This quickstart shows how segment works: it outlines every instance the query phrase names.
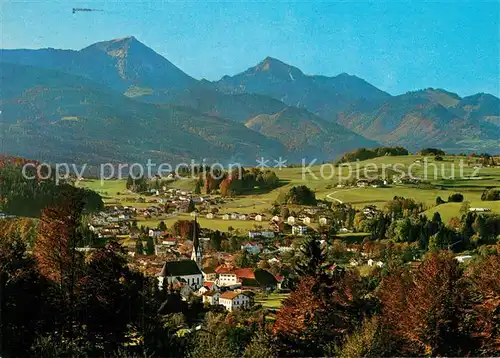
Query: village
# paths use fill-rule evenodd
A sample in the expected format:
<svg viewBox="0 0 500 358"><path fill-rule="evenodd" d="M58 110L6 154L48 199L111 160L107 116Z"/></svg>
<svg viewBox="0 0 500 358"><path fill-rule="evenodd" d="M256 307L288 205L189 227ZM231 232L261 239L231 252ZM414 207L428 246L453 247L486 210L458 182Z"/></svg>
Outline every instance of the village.
<svg viewBox="0 0 500 358"><path fill-rule="evenodd" d="M460 216L464 213L488 213L492 211L488 202L475 200L471 206L468 202L444 202L439 195L445 195L443 187L423 180L421 176L393 175L386 178L380 176L372 179L363 177L336 183L336 190L326 181L322 183L320 198L311 203L279 203L280 197L297 189L292 185L257 194L222 195L218 189L209 191L183 178L149 178L142 182L140 190L136 190L135 185L124 187L125 182L109 181L104 188L96 186L105 200L104 210L87 216L86 222L95 239L78 250L89 251L103 243L116 240L126 249L130 266L150 277L154 277L161 289L179 291L186 302L195 296L207 306L220 305L229 311L263 302L263 297L286 295L292 285L290 273L301 255L302 244L310 237L315 237L328 255L341 267L354 268L363 275L384 267L388 259L386 250L394 245L407 264L416 265L427 248L412 237L412 245L405 243L408 233L398 238L400 230L391 224L424 225L439 227L441 218L433 213L438 209L450 219L451 215ZM407 218L415 218L427 212L429 223L410 222ZM409 199L406 195L425 194L424 200ZM456 257L458 261L471 259L469 254ZM290 170L283 177L289 174L292 182L298 180ZM407 160L411 165L419 158ZM390 240L378 240L385 236Z"/></svg>
<svg viewBox="0 0 500 358"><path fill-rule="evenodd" d="M218 207L228 199L213 195L199 195L187 190L161 188L164 190L151 190L151 195L135 199L141 206L127 205L107 205L104 210L89 217L87 226L99 240L109 241L115 239L124 241L131 266L149 276L157 277L159 289L177 289L185 301L197 296L207 305L221 305L228 311L253 305L256 296L288 292L286 278L279 268L298 253L302 241L307 235L316 234L334 223L334 213L326 203L320 203L316 206L302 207L300 211L271 214L267 212L242 213L234 212L219 213ZM209 220L253 222L253 229L243 232L225 233L199 227L198 218ZM372 259L364 254L357 253L358 249L356 245L348 249L354 258L345 264L350 266L365 265L382 267L383 263ZM175 232L162 223L169 218L175 217L181 212L190 218L182 221L188 233ZM258 264L251 267L239 266L236 261L243 255L247 255ZM379 210L374 206L367 206L360 211L367 218L373 218ZM211 242L216 235L222 235L226 245L216 250ZM155 227L141 225L151 219L157 220L161 223ZM353 230L339 225L338 234L350 234ZM92 244L78 249L82 251L93 251ZM321 244L326 245L327 235L323 234Z"/></svg>

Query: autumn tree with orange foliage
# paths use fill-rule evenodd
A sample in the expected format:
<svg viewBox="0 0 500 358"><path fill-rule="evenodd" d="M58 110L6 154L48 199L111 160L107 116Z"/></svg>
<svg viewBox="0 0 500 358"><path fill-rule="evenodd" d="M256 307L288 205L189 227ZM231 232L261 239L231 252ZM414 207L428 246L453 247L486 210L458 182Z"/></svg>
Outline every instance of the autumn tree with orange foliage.
<svg viewBox="0 0 500 358"><path fill-rule="evenodd" d="M277 315L273 329L276 339L277 349L280 356L323 356L332 354L335 346L341 342L346 334L353 331L356 326L360 324L360 319L364 313L368 313L371 306L363 297L359 276L356 271L347 271L337 268L326 271L330 265L325 261L326 257L317 240L311 239L304 244L302 251L306 256L298 266L298 272L301 276L298 285L286 299Z"/></svg>
<svg viewBox="0 0 500 358"><path fill-rule="evenodd" d="M177 220L174 224L171 229L173 235L179 236L185 239L192 239L193 235L193 232L195 228L195 221L187 220ZM196 229L199 233L200 228L200 224L196 223Z"/></svg>
<svg viewBox="0 0 500 358"><path fill-rule="evenodd" d="M392 353L398 355L443 355L460 356L469 354L474 348L466 321L468 310L469 288L458 263L450 252L441 252L431 254L425 259L415 272L411 273L405 269L397 269L383 279L379 292L382 308L381 323L391 336L394 345Z"/></svg>
<svg viewBox="0 0 500 358"><path fill-rule="evenodd" d="M44 209L38 227L36 240L34 248L34 256L38 264L40 272L43 276L57 282L63 289L68 280L73 281L76 267L80 258L76 249L80 237L81 215L83 208L83 204L79 197L74 194L68 192L64 197L66 198L58 204Z"/></svg>
<svg viewBox="0 0 500 358"><path fill-rule="evenodd" d="M53 292L53 304L61 309L60 321L56 323L59 334L58 338L61 343L66 340L71 348L74 341L74 329L76 317L76 283L83 270L83 255L75 249L81 240L81 216L84 205L81 195L75 191L68 190L63 195L63 200L57 204L43 210L38 229L33 253L41 276L54 283Z"/></svg>
<svg viewBox="0 0 500 358"><path fill-rule="evenodd" d="M218 188L218 180L209 172L208 171L205 175L204 181L203 184L203 188L206 194L210 194L210 193Z"/></svg>
<svg viewBox="0 0 500 358"><path fill-rule="evenodd" d="M477 338L480 342L478 353L484 356L496 356L500 350L500 244L497 244L496 253L483 257L477 262L471 264L468 274L471 280L473 293L474 332L473 336Z"/></svg>
<svg viewBox="0 0 500 358"><path fill-rule="evenodd" d="M233 196L234 194L234 193L231 189L231 181L230 177L226 177L225 179L221 181L220 186L219 184L220 194L223 196Z"/></svg>

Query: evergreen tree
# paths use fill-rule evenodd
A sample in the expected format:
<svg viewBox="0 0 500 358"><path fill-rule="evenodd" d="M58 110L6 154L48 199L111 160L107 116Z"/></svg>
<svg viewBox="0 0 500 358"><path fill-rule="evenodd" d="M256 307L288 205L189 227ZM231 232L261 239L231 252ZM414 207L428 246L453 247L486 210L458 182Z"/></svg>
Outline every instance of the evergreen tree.
<svg viewBox="0 0 500 358"><path fill-rule="evenodd" d="M135 252L140 255L144 254L144 247L141 239L137 240L135 248Z"/></svg>
<svg viewBox="0 0 500 358"><path fill-rule="evenodd" d="M194 203L192 199L190 199L187 210L188 213L190 213L196 210L196 208Z"/></svg>
<svg viewBox="0 0 500 358"><path fill-rule="evenodd" d="M167 229L167 227L164 221L160 221L159 226L158 224L158 229L162 231L166 231Z"/></svg>
<svg viewBox="0 0 500 358"><path fill-rule="evenodd" d="M154 239L152 237L148 237L146 247L146 254L149 255L153 255L155 252L155 248Z"/></svg>

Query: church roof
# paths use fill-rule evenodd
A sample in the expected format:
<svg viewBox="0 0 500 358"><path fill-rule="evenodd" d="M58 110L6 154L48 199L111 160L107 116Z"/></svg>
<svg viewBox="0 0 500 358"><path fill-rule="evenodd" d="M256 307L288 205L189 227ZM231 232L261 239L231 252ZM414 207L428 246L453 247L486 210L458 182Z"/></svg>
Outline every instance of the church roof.
<svg viewBox="0 0 500 358"><path fill-rule="evenodd" d="M196 262L192 260L182 260L178 261L167 261L164 265L159 275L159 276L164 277L173 277L202 274Z"/></svg>

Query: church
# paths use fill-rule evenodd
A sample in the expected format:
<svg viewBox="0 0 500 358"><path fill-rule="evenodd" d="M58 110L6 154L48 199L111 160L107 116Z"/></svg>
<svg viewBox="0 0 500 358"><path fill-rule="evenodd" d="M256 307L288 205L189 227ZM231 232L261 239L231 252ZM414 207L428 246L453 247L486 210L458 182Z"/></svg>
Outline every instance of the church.
<svg viewBox="0 0 500 358"><path fill-rule="evenodd" d="M180 283L186 283L191 289L195 291L202 287L204 283L204 278L201 270L202 264L202 248L200 244L197 220L194 220L193 239L193 247L191 256L191 260L167 261L164 265L158 276L160 290L165 285Z"/></svg>

